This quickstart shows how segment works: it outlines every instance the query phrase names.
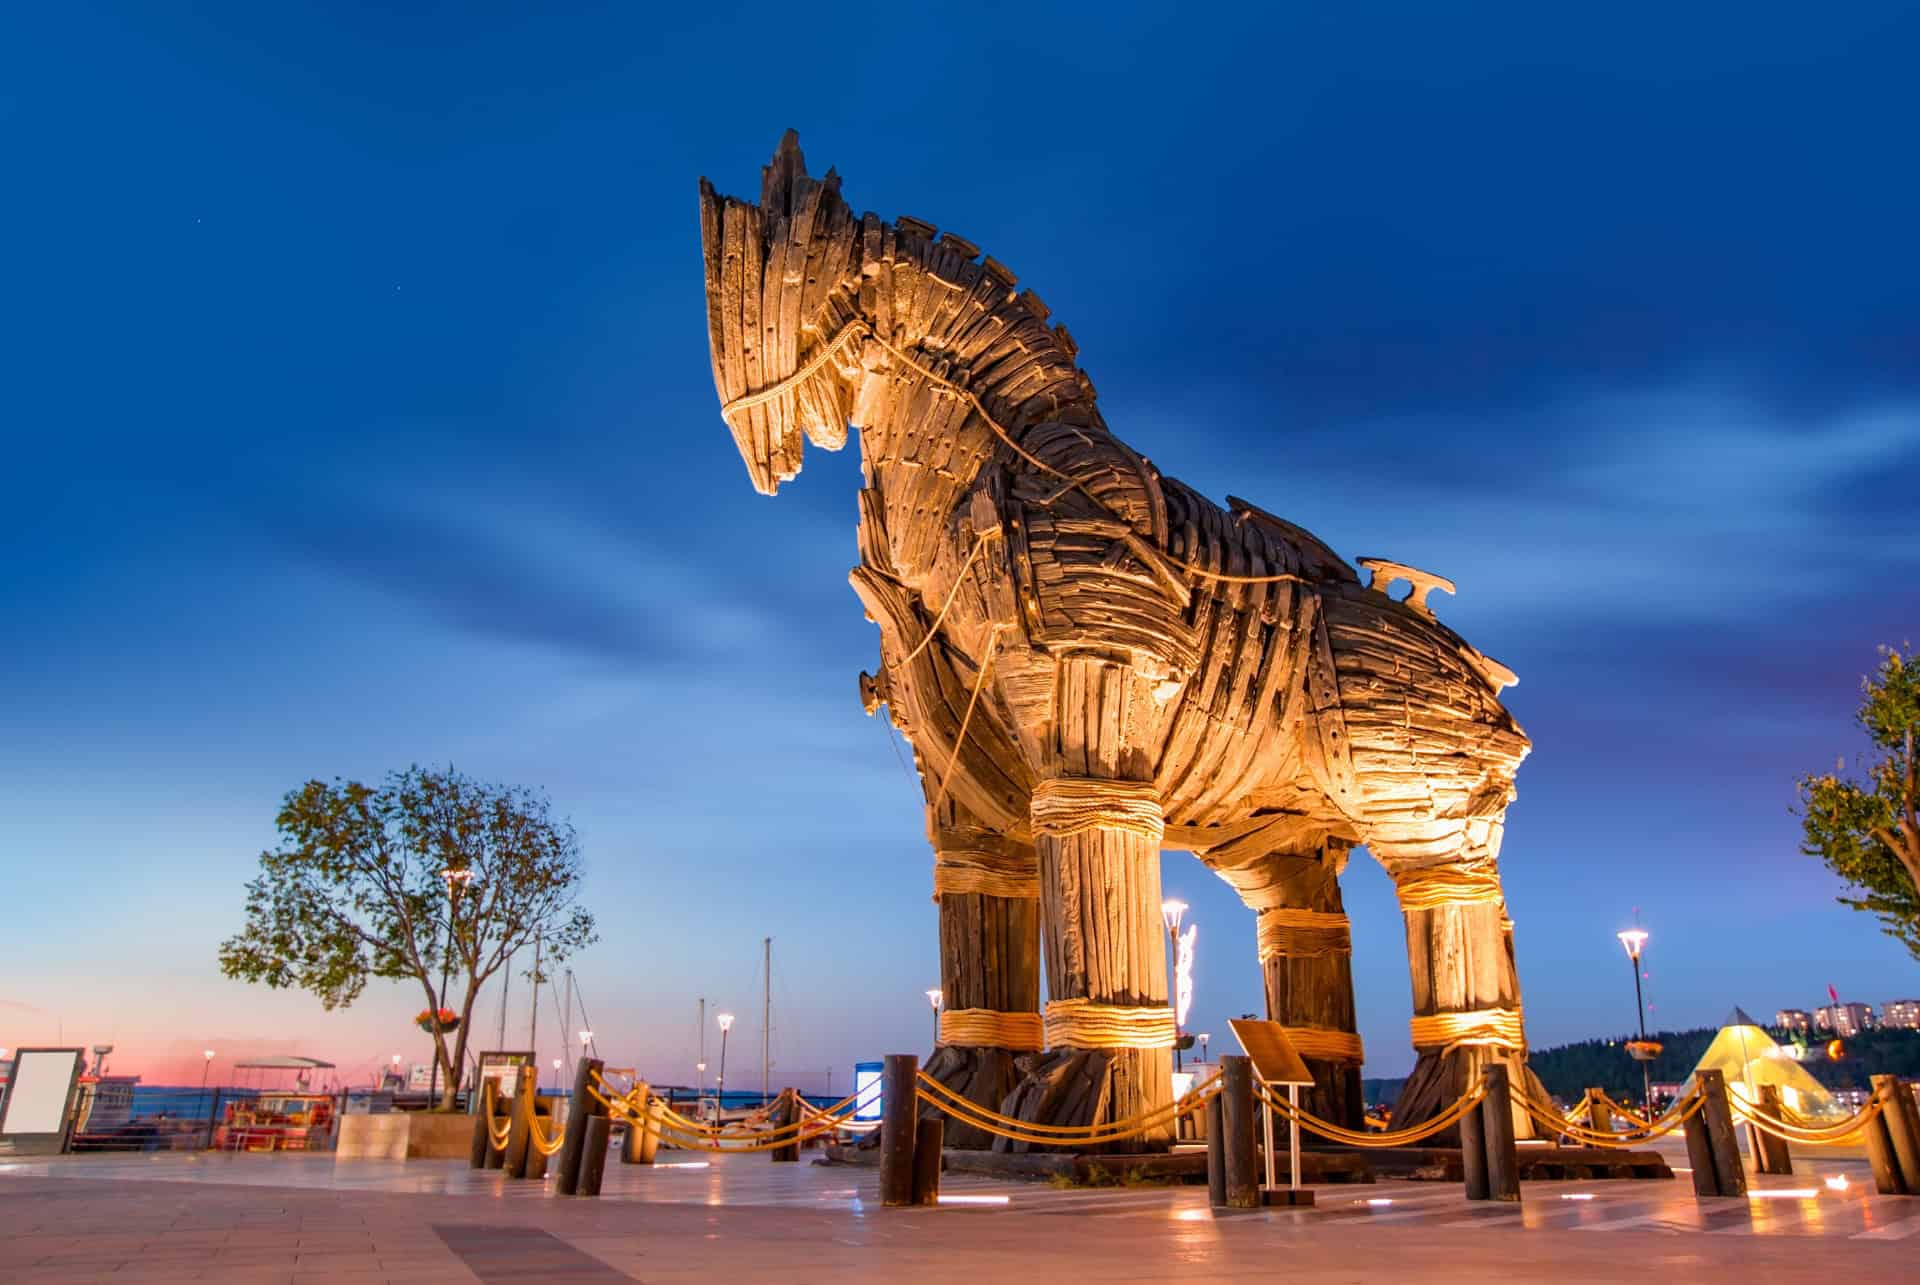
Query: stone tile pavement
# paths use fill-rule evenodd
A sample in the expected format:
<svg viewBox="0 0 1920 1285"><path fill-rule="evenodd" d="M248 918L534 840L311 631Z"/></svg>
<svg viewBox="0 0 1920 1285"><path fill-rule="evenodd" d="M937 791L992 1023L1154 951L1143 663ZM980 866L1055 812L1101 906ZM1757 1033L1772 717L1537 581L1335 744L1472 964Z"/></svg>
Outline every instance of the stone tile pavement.
<svg viewBox="0 0 1920 1285"><path fill-rule="evenodd" d="M1453 1184L1403 1183L1321 1188L1317 1208L1214 1216L1200 1187L1082 1190L949 1174L939 1209L880 1210L873 1170L674 1154L656 1168L611 1166L601 1200L558 1199L541 1183L518 1183L453 1162L340 1161L324 1156L174 1154L0 1163L0 1281L400 1282L847 1281L1127 1280L1466 1281L1751 1281L1845 1272L1849 1283L1920 1279L1920 1199L1875 1197L1858 1161L1803 1161L1795 1178L1761 1180L1772 1194L1739 1201L1696 1201L1682 1182L1528 1183L1521 1206L1467 1203Z"/></svg>

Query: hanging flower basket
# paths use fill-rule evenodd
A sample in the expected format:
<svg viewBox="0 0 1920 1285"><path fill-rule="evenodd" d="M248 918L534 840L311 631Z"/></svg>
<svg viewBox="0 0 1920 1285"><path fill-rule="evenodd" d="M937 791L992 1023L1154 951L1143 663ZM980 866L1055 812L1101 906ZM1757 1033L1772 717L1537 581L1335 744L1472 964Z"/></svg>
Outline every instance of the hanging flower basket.
<svg viewBox="0 0 1920 1285"><path fill-rule="evenodd" d="M1625 1043L1625 1048L1631 1059L1642 1062L1650 1062L1659 1056L1665 1047L1660 1041L1650 1040L1630 1040Z"/></svg>
<svg viewBox="0 0 1920 1285"><path fill-rule="evenodd" d="M442 1008L437 1013L430 1009L421 1011L414 1020L416 1025L422 1030L432 1034L436 1028L442 1033L451 1034L457 1030L460 1024L460 1016L452 1010Z"/></svg>

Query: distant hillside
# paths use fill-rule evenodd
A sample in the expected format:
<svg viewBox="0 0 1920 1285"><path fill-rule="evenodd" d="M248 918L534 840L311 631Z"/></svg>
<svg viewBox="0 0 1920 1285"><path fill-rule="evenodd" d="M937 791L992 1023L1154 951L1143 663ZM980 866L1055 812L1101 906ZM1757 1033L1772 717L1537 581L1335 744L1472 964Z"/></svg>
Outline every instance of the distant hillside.
<svg viewBox="0 0 1920 1285"><path fill-rule="evenodd" d="M1578 1098L1587 1086L1600 1086L1616 1097L1639 1096L1641 1078L1640 1065L1629 1058L1622 1044L1624 1036L1612 1040L1598 1039L1530 1052L1530 1065L1550 1092L1563 1100ZM1889 1073L1909 1077L1920 1076L1920 1032L1901 1030L1871 1031L1844 1041L1845 1057L1831 1062L1822 1054L1803 1063L1813 1077L1830 1088L1868 1088L1870 1075ZM1651 1036L1666 1045L1661 1055L1649 1065L1654 1082L1678 1083L1686 1078L1708 1047L1719 1027L1682 1031L1662 1031ZM1783 1031L1768 1031L1771 1038L1784 1045L1792 1041ZM1824 1047L1825 1036L1810 1041L1817 1047Z"/></svg>

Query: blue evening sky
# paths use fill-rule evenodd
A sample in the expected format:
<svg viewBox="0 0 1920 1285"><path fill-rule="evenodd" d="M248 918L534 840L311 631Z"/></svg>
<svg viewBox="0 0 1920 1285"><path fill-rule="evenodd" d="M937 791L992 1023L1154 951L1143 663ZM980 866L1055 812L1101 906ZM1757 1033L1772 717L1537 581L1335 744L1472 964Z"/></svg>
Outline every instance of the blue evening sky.
<svg viewBox="0 0 1920 1285"><path fill-rule="evenodd" d="M1015 269L1074 331L1112 427L1174 476L1300 521L1347 556L1389 555L1458 580L1440 615L1522 676L1509 702L1533 738L1504 853L1531 1036L1541 1046L1630 1025L1631 984L1612 933L1641 915L1659 1024L1688 1025L1841 995L1874 1003L1920 991L1917 969L1796 846L1793 779L1858 748L1849 716L1877 644L1914 635L1920 555L1920 183L1913 165L1915 15L1907 5L1275 5L1252 10L1128 3L931 6L47 5L16 11L0 49L0 131L7 158L0 493L0 1042L117 1040L125 1068L162 1076L170 1053L297 1044L359 1074L408 1041L416 991L380 984L346 1013L220 979L214 962L283 792L311 776L372 776L418 761L542 787L583 832L604 940L576 965L606 1055L690 1078L697 996L742 1011L733 1055L757 1061L760 937L775 937L775 1080L924 1045L937 946L918 793L855 689L878 644L849 589L857 461L817 451L776 501L754 495L715 408L704 333L695 178L748 194L783 128L797 127L815 173L837 165L853 206L951 227ZM1358 853L1348 883L1369 1074L1404 1071L1409 997L1400 927L1385 877ZM1169 854L1165 879L1201 925L1197 1030L1260 1006L1250 915L1190 857Z"/></svg>

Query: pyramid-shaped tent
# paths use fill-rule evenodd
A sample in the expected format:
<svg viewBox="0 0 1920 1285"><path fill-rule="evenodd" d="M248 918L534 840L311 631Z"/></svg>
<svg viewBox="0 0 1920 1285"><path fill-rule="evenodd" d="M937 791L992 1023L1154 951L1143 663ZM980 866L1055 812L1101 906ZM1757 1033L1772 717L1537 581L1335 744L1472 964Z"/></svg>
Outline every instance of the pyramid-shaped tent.
<svg viewBox="0 0 1920 1285"><path fill-rule="evenodd" d="M1690 1092L1701 1069L1717 1069L1723 1074L1730 1092L1749 1101L1757 1100L1759 1086L1771 1084L1780 1088L1782 1101L1788 1110L1805 1117L1836 1116L1847 1114L1825 1087L1819 1084L1800 1063L1788 1055L1749 1015L1736 1005L1680 1090L1683 1097Z"/></svg>

